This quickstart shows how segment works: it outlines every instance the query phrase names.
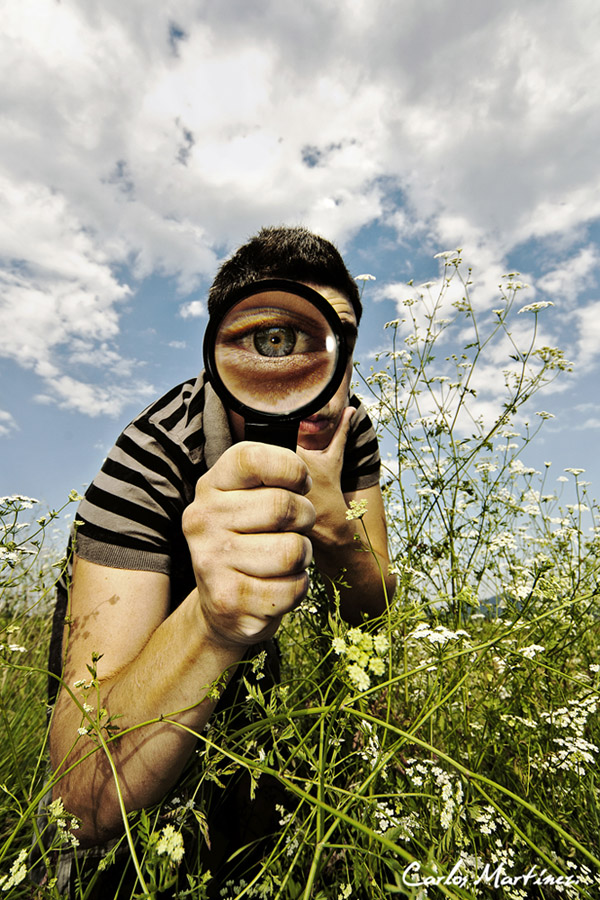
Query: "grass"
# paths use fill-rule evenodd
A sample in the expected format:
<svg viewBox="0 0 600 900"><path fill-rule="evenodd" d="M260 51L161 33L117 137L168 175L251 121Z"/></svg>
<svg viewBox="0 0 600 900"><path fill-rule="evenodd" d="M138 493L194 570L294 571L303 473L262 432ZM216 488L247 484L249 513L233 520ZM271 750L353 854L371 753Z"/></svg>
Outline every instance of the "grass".
<svg viewBox="0 0 600 900"><path fill-rule="evenodd" d="M549 413L529 414L532 396L570 366L557 349L537 346L539 304L516 308L523 287L514 273L501 284L496 310L474 312L470 276L457 253L443 255L438 282L406 295L402 315L387 327L387 344L375 368L357 377L386 450L384 488L398 589L383 619L348 629L316 576L309 596L279 631L283 669L278 684L269 685L268 666L262 656L246 667L237 704L213 717L179 786L158 808L130 815L131 848L124 839L101 866L94 862L75 889L77 900L91 897L96 880L116 875L112 888L104 881L101 897L212 896L326 900L343 898L563 898L598 897L600 882L600 800L596 773L599 750L600 625L598 589L600 542L598 511L578 470L567 471L573 502L565 503L548 486L550 464L528 469L520 459ZM44 524L18 530L27 499L4 501L0 682L2 726L0 816L0 887L7 898L29 897L23 853L29 848L36 806L50 780L45 768L45 663L51 585L57 570L41 560ZM276 796L275 834L248 859L241 854L217 884L206 870L203 847L214 839L226 791ZM490 371L503 359L506 396L492 415L479 404ZM55 850L73 847L68 815L55 806ZM64 896L56 880L56 853L46 853L49 880L38 896L57 899ZM99 726L97 752L108 752L115 737ZM115 888L130 858L130 880Z"/></svg>

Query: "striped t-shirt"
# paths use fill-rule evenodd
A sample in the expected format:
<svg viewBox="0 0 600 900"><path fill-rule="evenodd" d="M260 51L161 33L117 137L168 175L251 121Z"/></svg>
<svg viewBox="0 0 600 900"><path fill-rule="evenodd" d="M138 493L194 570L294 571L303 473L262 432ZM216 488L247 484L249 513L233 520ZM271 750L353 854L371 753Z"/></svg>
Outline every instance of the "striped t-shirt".
<svg viewBox="0 0 600 900"><path fill-rule="evenodd" d="M183 511L193 500L197 481L233 443L226 411L210 384L201 375L176 387L145 410L124 429L86 493L77 513L76 553L86 560L111 567L161 572L169 575L171 580L171 602L173 609L193 589L195 582L188 549L181 525ZM349 492L373 486L379 482L380 461L377 441L372 424L359 400L353 396L349 401L357 410L352 419L346 445L341 481L342 492Z"/></svg>

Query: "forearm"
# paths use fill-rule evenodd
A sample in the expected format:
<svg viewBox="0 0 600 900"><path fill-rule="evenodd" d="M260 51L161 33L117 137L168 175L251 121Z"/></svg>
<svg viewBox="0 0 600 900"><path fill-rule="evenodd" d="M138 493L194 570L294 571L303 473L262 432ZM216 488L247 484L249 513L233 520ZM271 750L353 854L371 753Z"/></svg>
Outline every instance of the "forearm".
<svg viewBox="0 0 600 900"><path fill-rule="evenodd" d="M395 577L389 574L387 556L370 547L361 524L358 520L348 521L345 517L329 527L327 531L313 537L313 549L315 562L320 572L329 579L336 580L343 573L339 587L340 609L343 618L351 624L359 624L365 616L376 617L384 613L393 596L395 588Z"/></svg>
<svg viewBox="0 0 600 900"><path fill-rule="evenodd" d="M107 749L117 773L118 787L105 749L101 746L90 756L83 758L100 743L96 734L79 735L78 728L89 728L90 723L65 689L60 693L51 733L51 760L58 776L76 763L74 768L57 783L53 796L61 796L66 808L81 819L80 841L88 845L105 841L122 830L122 815L119 802L119 791L127 811L158 802L179 777L196 743L196 737L210 717L217 701L206 693L227 669L232 670L244 653L245 647L219 647L199 627L193 594L162 623L136 658L126 667L110 678L99 681L97 696L93 689L86 691L85 702L94 708L98 704L107 711L100 721L102 727L108 720L117 728L117 737L110 741L108 731L101 727L102 741L108 741ZM91 710L88 717L96 720L96 709ZM77 697L78 692L70 682L69 686Z"/></svg>

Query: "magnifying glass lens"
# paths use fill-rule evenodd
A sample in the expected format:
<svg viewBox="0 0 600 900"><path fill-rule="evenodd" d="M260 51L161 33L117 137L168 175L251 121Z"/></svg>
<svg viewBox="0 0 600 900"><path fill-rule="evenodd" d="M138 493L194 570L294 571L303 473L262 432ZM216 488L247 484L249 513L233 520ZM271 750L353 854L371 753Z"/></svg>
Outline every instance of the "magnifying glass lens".
<svg viewBox="0 0 600 900"><path fill-rule="evenodd" d="M232 307L221 322L215 338L214 358L218 374L226 389L243 405L262 413L289 415L315 400L328 385L336 371L339 355L339 341L325 315L303 297L282 291L268 291L247 296Z"/></svg>

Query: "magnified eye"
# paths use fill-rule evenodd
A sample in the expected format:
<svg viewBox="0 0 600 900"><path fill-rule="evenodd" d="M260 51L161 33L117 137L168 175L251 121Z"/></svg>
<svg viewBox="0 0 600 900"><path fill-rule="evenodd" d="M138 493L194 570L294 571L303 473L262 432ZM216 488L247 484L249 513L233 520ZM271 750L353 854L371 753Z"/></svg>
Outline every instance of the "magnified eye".
<svg viewBox="0 0 600 900"><path fill-rule="evenodd" d="M287 356L292 352L296 344L296 332L292 327L286 326L275 326L255 331L253 341L255 349L260 355L271 357Z"/></svg>
<svg viewBox="0 0 600 900"><path fill-rule="evenodd" d="M218 373L226 389L241 403L251 409L262 412L287 414L304 406L318 396L327 384L337 364L339 345L334 332L324 315L312 304L299 296L276 292L274 296L266 295L251 296L234 305L219 324L215 340L214 358Z"/></svg>

